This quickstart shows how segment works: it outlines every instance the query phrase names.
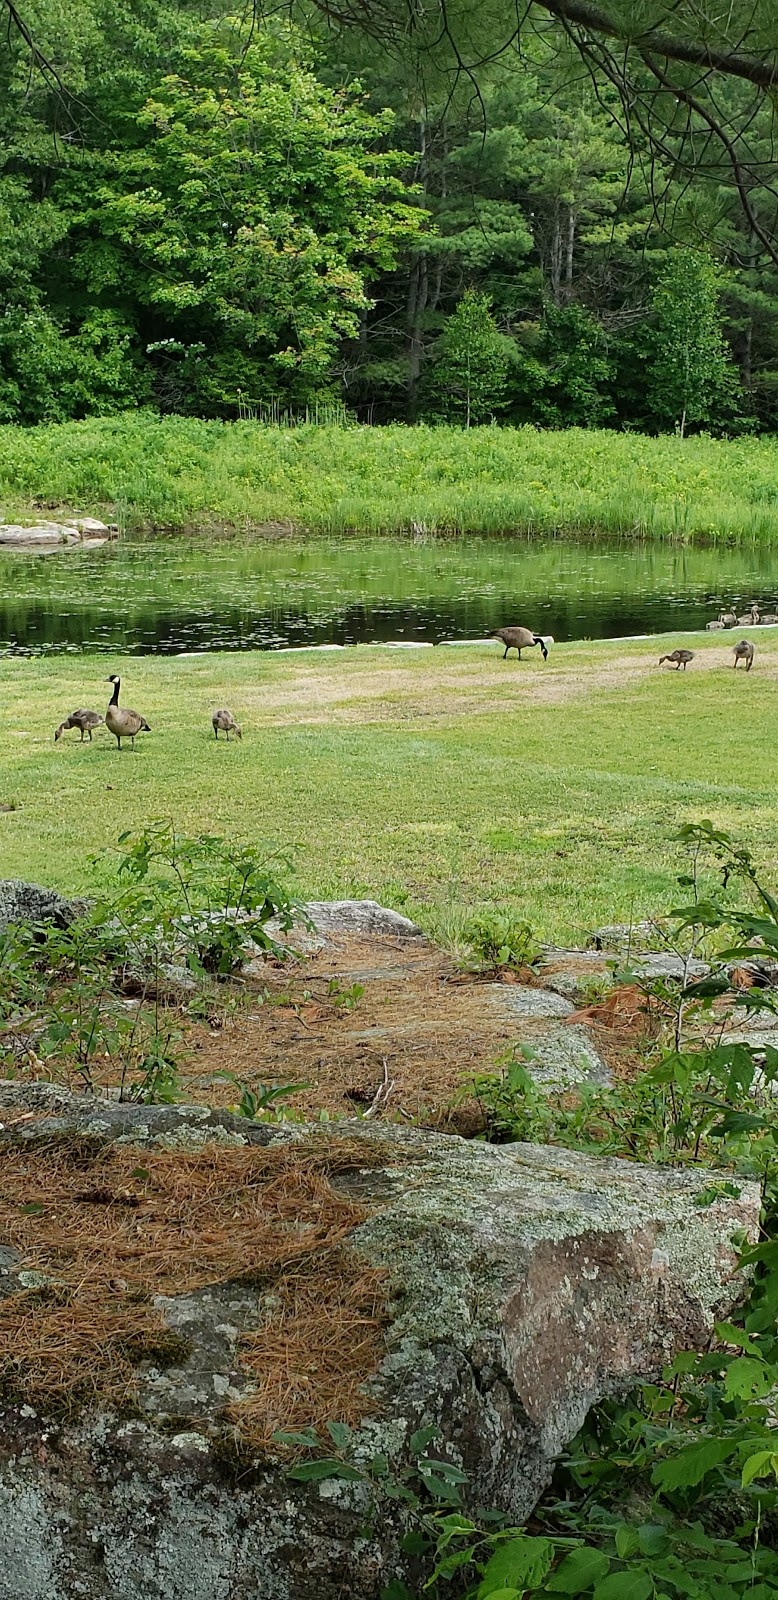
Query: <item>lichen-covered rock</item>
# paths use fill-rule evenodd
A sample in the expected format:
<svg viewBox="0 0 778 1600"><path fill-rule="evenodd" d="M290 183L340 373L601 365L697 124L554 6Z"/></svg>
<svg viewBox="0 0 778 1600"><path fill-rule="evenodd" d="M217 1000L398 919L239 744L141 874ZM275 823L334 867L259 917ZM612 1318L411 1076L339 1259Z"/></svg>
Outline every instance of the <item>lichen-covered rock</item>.
<svg viewBox="0 0 778 1600"><path fill-rule="evenodd" d="M0 880L0 932L12 924L26 922L52 922L61 927L67 926L87 910L88 902L81 898L65 898L55 891L36 884L14 879Z"/></svg>
<svg viewBox="0 0 778 1600"><path fill-rule="evenodd" d="M700 1209L695 1202L701 1176L524 1145L498 1148L389 1125L346 1124L303 1130L293 1124L259 1125L201 1107L139 1107L56 1096L49 1116L36 1090L34 1118L0 1134L0 1152L9 1138L33 1142L74 1131L100 1140L183 1148L212 1139L252 1145L349 1136L366 1155L330 1181L368 1209L351 1242L371 1263L388 1269L394 1287L385 1358L368 1383L373 1412L355 1433L355 1457L366 1461L379 1451L402 1463L414 1428L436 1423L442 1436L435 1450L466 1469L473 1500L524 1517L549 1479L555 1456L574 1435L594 1401L654 1372L680 1347L701 1345L739 1294L734 1235L756 1231L760 1196L755 1185ZM395 1507L370 1518L362 1484L292 1484L277 1460L241 1461L237 1475L225 1476L223 1408L247 1384L237 1353L240 1334L260 1313L261 1288L230 1282L158 1302L170 1326L189 1339L190 1355L175 1369L140 1368L131 1418L95 1413L65 1425L17 1403L0 1407L0 1600L332 1600L345 1594L371 1600L400 1568L401 1515ZM7 1249L0 1257L0 1283L10 1292L25 1264ZM24 1090L6 1085L0 1100L24 1106Z"/></svg>

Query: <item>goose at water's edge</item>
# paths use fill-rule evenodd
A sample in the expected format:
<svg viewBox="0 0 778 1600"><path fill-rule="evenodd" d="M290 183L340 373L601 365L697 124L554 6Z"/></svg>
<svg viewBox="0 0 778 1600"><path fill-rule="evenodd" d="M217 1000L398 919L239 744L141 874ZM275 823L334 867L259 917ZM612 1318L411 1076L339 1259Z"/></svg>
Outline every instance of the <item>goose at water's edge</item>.
<svg viewBox="0 0 778 1600"><path fill-rule="evenodd" d="M548 656L548 651L544 639L527 628L520 626L511 626L493 631L488 637L498 639L505 644L503 660L507 658L508 652L511 648L516 648L519 660L521 660L521 650L539 645L545 662Z"/></svg>

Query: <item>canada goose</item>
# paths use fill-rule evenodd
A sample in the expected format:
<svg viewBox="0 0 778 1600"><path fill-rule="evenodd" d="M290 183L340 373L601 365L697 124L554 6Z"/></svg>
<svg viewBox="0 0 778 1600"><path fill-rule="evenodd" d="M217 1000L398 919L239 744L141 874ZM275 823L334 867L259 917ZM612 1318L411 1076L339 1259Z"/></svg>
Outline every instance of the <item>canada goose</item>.
<svg viewBox="0 0 778 1600"><path fill-rule="evenodd" d="M760 625L773 625L778 624L778 614L766 613L760 617Z"/></svg>
<svg viewBox="0 0 778 1600"><path fill-rule="evenodd" d="M726 628L726 624L720 619L710 621L706 626L706 631L712 631L723 630Z"/></svg>
<svg viewBox="0 0 778 1600"><path fill-rule="evenodd" d="M134 751L134 737L141 731L151 731L149 724L135 710L119 707L120 676L111 674L106 681L113 683L113 693L106 712L105 721L107 727L117 738L118 749L121 749L121 737L129 737Z"/></svg>
<svg viewBox="0 0 778 1600"><path fill-rule="evenodd" d="M64 720L55 731L54 737L55 743L60 739L64 731L77 727L80 731L80 742L83 742L85 731L88 735L89 741L92 742L92 729L102 725L104 720L102 716L94 711L87 709L77 709Z"/></svg>
<svg viewBox="0 0 778 1600"><path fill-rule="evenodd" d="M694 652L686 649L679 648L659 659L659 665L666 661L674 663L677 671L682 667L685 672L687 664L694 658Z"/></svg>
<svg viewBox="0 0 778 1600"><path fill-rule="evenodd" d="M752 603L748 613L737 618L738 625L758 625L760 620L760 612L757 603Z"/></svg>
<svg viewBox="0 0 778 1600"><path fill-rule="evenodd" d="M242 739L242 731L230 710L224 707L214 710L212 718L212 723L217 741L220 728L224 731L228 742L231 731L236 733L239 739Z"/></svg>
<svg viewBox="0 0 778 1600"><path fill-rule="evenodd" d="M521 651L539 644L544 661L548 658L548 650L542 637L534 634L531 630L520 626L513 626L493 631L489 636L499 639L505 646L503 660L507 658L508 652L511 648L517 648L518 660L521 660Z"/></svg>
<svg viewBox="0 0 778 1600"><path fill-rule="evenodd" d="M738 642L734 648L734 653L735 659L733 665L736 670L739 661L745 661L746 665L746 672L750 671L753 664L755 653L755 647L751 641L743 639Z"/></svg>
<svg viewBox="0 0 778 1600"><path fill-rule="evenodd" d="M730 611L728 612L720 612L718 621L719 620L725 628L730 628L735 626L738 620L734 612Z"/></svg>

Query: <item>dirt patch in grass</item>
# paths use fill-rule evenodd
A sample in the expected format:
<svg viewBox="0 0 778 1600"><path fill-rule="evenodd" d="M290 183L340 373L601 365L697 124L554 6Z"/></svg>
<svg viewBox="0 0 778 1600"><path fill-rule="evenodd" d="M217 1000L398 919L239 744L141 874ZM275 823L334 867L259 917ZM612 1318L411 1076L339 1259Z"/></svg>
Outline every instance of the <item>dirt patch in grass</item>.
<svg viewBox="0 0 778 1600"><path fill-rule="evenodd" d="M276 1148L212 1146L189 1152L95 1145L73 1137L4 1149L0 1222L3 1240L21 1256L29 1287L0 1301L0 1389L42 1410L71 1412L90 1402L125 1404L131 1399L137 1363L179 1364L186 1360L187 1343L167 1328L152 1296L181 1294L219 1282L236 1281L273 1289L269 1308L259 1314L257 1327L243 1336L239 1351L241 1366L251 1380L246 1397L231 1407L231 1418L248 1443L267 1446L275 1429L323 1424L327 1419L354 1423L371 1408L361 1386L380 1362L388 1280L348 1245L348 1236L367 1211L332 1188L332 1174L376 1164L381 1159L362 1142L328 1139L326 1149L303 1144Z"/></svg>

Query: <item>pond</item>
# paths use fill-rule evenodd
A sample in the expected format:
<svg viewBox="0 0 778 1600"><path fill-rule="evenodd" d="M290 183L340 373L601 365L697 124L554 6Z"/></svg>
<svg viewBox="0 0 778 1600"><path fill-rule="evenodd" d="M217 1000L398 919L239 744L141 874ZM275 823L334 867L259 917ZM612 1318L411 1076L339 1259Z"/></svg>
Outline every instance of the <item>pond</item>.
<svg viewBox="0 0 778 1600"><path fill-rule="evenodd" d="M89 650L108 654L267 649L316 644L478 638L505 624L520 623L561 640L618 636L702 627L723 605L742 612L754 599L778 610L778 554L762 547L703 549L664 545L522 538L383 539L246 542L191 538L119 543L85 551L0 553L0 651L14 654Z"/></svg>

